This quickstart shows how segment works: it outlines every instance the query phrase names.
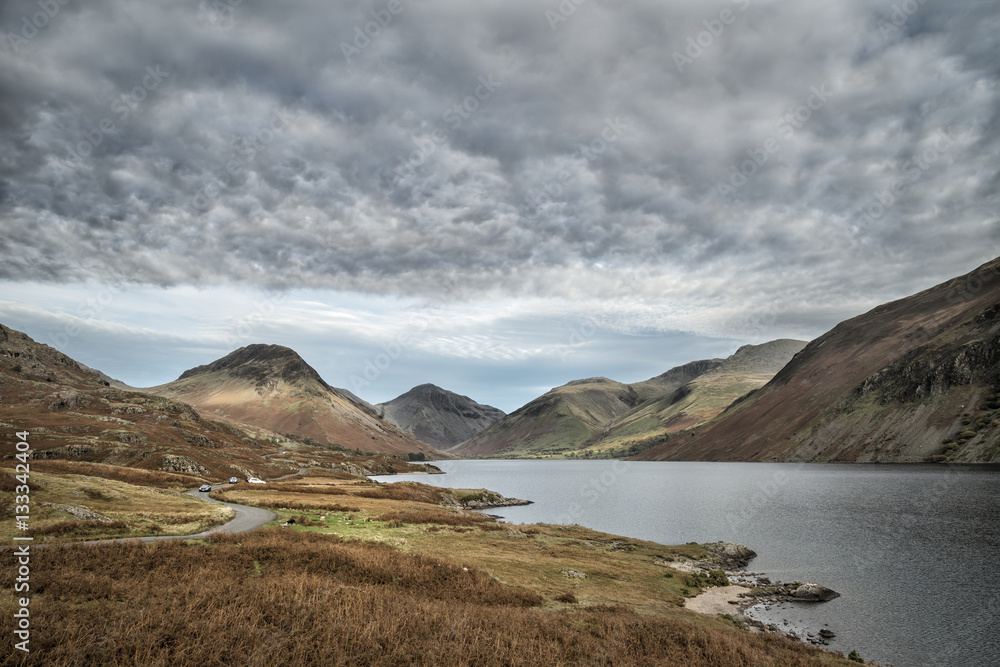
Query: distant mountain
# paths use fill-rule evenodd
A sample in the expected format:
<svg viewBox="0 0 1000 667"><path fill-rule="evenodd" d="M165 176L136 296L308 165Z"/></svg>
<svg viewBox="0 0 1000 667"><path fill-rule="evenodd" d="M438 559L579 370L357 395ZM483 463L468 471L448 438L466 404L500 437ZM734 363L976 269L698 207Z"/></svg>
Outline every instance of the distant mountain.
<svg viewBox="0 0 1000 667"><path fill-rule="evenodd" d="M388 421L422 441L441 449L450 448L466 440L504 416L504 412L491 406L481 404L467 397L443 389L432 384L422 384L389 401L375 405L375 409Z"/></svg>
<svg viewBox="0 0 1000 667"><path fill-rule="evenodd" d="M191 406L184 403L116 386L115 381L46 345L37 343L23 333L0 324L0 426L8 430L29 431L33 460L58 459L108 464L218 478L246 474L265 475L269 469L282 470L287 466L265 462L259 454L268 444L252 437L241 428L219 421L202 418Z"/></svg>
<svg viewBox="0 0 1000 667"><path fill-rule="evenodd" d="M690 362L681 366L675 367L660 375L643 382L634 383L630 385L638 394L643 401L660 398L673 392L698 377L720 366L725 360L718 358L707 360L702 360Z"/></svg>
<svg viewBox="0 0 1000 667"><path fill-rule="evenodd" d="M291 434L323 444L371 452L439 454L436 450L384 420L368 405L358 400L349 392L332 387L292 349L278 345L253 344L239 349L209 364L187 370L176 380L144 391L189 403L205 413L226 420L259 426L280 434Z"/></svg>
<svg viewBox="0 0 1000 667"><path fill-rule="evenodd" d="M603 377L574 381L550 391L507 416L450 451L459 456L586 456L598 453L613 453L705 423L719 414L731 403L747 393L764 385L805 343L801 341L780 340L760 345L746 345L727 359L700 360L677 367L643 382L624 384Z"/></svg>
<svg viewBox="0 0 1000 667"><path fill-rule="evenodd" d="M979 462L1000 461L1000 262L999 258L970 273L914 295L881 306L842 323L810 343L767 384L692 437L671 440L640 455L643 459L703 460L844 461L915 461L934 460Z"/></svg>
<svg viewBox="0 0 1000 667"><path fill-rule="evenodd" d="M627 385L601 377L573 381L553 389L503 418L450 451L459 456L490 456L500 454L507 456L529 455L541 453L555 454L578 449L601 435L614 418L639 404L641 400L639 394Z"/></svg>
<svg viewBox="0 0 1000 667"><path fill-rule="evenodd" d="M603 449L614 449L638 445L653 438L694 428L708 422L718 416L733 402L765 385L794 355L806 346L806 341L781 339L758 345L745 345L730 357L669 393L648 401L618 418L596 447Z"/></svg>

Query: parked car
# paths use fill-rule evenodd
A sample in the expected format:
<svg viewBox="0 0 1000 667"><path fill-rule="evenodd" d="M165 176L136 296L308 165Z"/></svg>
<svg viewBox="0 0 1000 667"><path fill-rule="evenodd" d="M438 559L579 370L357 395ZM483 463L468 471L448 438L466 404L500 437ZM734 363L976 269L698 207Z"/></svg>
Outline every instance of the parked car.
<svg viewBox="0 0 1000 667"><path fill-rule="evenodd" d="M247 478L247 482L253 484L265 484L267 483L262 480L254 477L249 477L251 478Z"/></svg>
<svg viewBox="0 0 1000 667"><path fill-rule="evenodd" d="M239 480L238 479L238 478L234 476L229 478L229 483L232 484L237 484Z"/></svg>
<svg viewBox="0 0 1000 667"><path fill-rule="evenodd" d="M208 492L212 491L212 486L209 484L204 484L199 487L199 491L202 492Z"/></svg>

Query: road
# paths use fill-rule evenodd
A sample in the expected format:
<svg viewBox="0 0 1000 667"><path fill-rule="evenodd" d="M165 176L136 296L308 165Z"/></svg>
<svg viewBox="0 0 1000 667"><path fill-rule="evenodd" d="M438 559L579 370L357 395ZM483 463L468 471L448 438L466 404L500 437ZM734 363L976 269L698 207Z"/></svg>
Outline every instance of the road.
<svg viewBox="0 0 1000 667"><path fill-rule="evenodd" d="M184 493L209 503L220 503L230 508L235 512L236 516L227 523L196 534L182 535L152 536L137 538L120 538L105 540L89 541L85 544L107 544L119 542L126 542L139 541L147 543L167 540L204 538L216 532L241 533L256 529L277 518L276 514L266 509L219 501L210 497L208 492L202 492L194 488ZM308 468L300 468L298 472L276 478L272 482L284 479L308 472ZM229 484L221 484L212 488L214 489L230 486Z"/></svg>

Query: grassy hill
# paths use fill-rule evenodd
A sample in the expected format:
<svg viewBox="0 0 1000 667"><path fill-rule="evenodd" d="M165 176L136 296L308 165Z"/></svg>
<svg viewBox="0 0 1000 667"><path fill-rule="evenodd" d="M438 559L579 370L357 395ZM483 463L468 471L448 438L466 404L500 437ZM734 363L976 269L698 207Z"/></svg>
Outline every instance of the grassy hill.
<svg viewBox="0 0 1000 667"><path fill-rule="evenodd" d="M914 295L881 306L842 323L810 343L765 386L692 437L668 441L644 453L641 458L690 460L929 461L986 462L1000 460L1000 262L997 258L974 271Z"/></svg>
<svg viewBox="0 0 1000 667"><path fill-rule="evenodd" d="M746 345L726 360L715 359L691 362L643 382L628 385L604 378L577 380L547 392L450 451L455 454L469 456L533 457L580 457L620 455L646 447L710 421L741 397L765 384L806 343L784 339L760 345Z"/></svg>

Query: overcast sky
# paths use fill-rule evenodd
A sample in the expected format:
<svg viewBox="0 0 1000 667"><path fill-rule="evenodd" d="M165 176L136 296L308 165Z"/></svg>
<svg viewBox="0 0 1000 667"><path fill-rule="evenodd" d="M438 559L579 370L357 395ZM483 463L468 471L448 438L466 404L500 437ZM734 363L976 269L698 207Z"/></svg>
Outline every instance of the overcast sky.
<svg viewBox="0 0 1000 667"><path fill-rule="evenodd" d="M594 374L636 382L693 359L728 356L740 345L784 337L812 339L848 317L961 274L1000 254L998 110L1000 106L1000 3L968 0L831 0L827 2L556 0L382 0L351 2L11 0L0 4L0 321L134 386L152 386L254 341L292 346L330 382L377 403L427 381L510 411L553 386Z"/></svg>

